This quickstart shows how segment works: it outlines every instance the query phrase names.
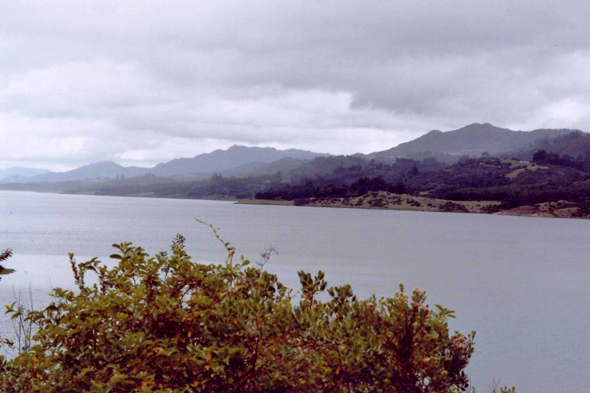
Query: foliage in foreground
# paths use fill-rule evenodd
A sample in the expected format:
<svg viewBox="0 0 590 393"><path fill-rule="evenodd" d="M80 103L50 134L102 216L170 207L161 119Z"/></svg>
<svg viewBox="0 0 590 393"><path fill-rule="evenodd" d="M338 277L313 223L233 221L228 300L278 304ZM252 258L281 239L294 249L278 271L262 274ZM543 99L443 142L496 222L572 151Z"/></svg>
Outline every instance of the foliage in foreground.
<svg viewBox="0 0 590 393"><path fill-rule="evenodd" d="M328 300L320 301L317 296L328 287L321 271L315 277L300 271L301 290L296 294L277 281L277 277L242 259L239 263L232 262L233 249L227 246L230 256L224 265L193 263L184 250L183 238L178 236L171 254L161 253L151 258L140 248L127 243L117 245L119 264L110 270L95 259L79 264L70 256L78 291L54 289L55 302L42 311L31 311L28 316L39 328L34 345L11 360L2 362L0 390L4 392L349 392L458 392L467 389L468 383L464 370L473 352L473 333L467 337L457 332L451 335L447 323L453 312L439 306L433 311L425 303L425 294L417 289L409 296L402 290L391 298L358 300L349 286L327 288ZM88 272L97 272L97 284L88 285L86 281ZM21 312L8 309L16 316Z"/></svg>
<svg viewBox="0 0 590 393"><path fill-rule="evenodd" d="M1 252L0 253L0 273L7 269L3 266L4 262L12 256L12 251L11 249L7 249Z"/></svg>

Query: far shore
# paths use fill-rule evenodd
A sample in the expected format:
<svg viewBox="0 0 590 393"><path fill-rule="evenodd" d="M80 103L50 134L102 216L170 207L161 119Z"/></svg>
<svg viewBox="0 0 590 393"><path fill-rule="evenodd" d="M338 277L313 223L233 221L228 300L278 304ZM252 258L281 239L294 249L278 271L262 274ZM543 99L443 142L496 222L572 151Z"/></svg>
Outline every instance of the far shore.
<svg viewBox="0 0 590 393"><path fill-rule="evenodd" d="M233 202L239 204L287 206L296 206L338 208L373 209L408 211L469 213L530 217L559 218L575 218L590 219L590 214L582 213L578 206L567 201L560 201L520 206L515 208L502 210L498 201L455 201L431 198L424 196L414 196L406 194L398 194L382 191L368 193L357 197L340 197L304 198L297 201L281 200L270 200L250 198L246 199L224 198L196 198L201 200L209 200ZM117 195L99 194L91 192L68 193L44 191L28 191L32 192L73 195L106 196L166 199L179 199L190 200L195 198L169 197L156 196L152 193Z"/></svg>
<svg viewBox="0 0 590 393"><path fill-rule="evenodd" d="M275 200L243 199L236 203L243 204L318 207L339 208L350 208L392 210L433 212L447 212L504 215L530 217L563 218L589 218L585 216L577 216L578 208L570 206L568 202L562 201L523 206L506 210L499 210L501 202L493 201L453 201L403 194L395 194L388 192L380 191L378 192L370 192L360 197L340 197L312 198L295 201Z"/></svg>

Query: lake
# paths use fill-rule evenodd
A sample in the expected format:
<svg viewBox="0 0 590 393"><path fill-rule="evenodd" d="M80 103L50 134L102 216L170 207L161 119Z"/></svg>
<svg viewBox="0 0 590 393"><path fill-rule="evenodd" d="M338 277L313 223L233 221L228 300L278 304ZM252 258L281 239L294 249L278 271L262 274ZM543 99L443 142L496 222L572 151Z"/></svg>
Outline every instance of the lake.
<svg viewBox="0 0 590 393"><path fill-rule="evenodd" d="M426 291L429 305L440 304L456 311L457 319L451 321L451 327L466 334L476 329L476 351L467 370L475 386L485 392L494 382L517 387L518 393L584 392L590 384L590 241L590 220L535 218L465 214L246 205L214 201L83 196L0 191L0 249L11 247L15 255L4 265L17 269L16 273L2 277L0 284L0 303L11 304L16 292L32 290L37 305L48 304L47 293L54 287L74 288L67 254L72 251L80 262L95 256L112 265L108 257L114 251L110 244L128 241L145 248L151 254L167 249L177 232L187 237L187 251L195 260L222 263L228 255L208 227L196 222L195 218L214 224L222 237L237 248L237 252L254 261L261 260L260 253L271 246L279 251L264 268L279 275L282 282L291 287L298 287L297 270L315 271L323 270L330 285L350 284L360 298L393 295L403 282L409 292L416 287ZM5 316L0 321L1 333L10 337L11 322Z"/></svg>

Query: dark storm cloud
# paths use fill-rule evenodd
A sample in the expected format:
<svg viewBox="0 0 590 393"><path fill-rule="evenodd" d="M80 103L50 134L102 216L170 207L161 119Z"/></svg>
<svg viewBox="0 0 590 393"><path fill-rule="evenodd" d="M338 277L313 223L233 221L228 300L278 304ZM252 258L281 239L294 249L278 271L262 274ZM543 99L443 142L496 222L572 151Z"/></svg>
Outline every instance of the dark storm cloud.
<svg viewBox="0 0 590 393"><path fill-rule="evenodd" d="M387 148L436 128L451 129L475 122L490 122L500 126L525 129L572 126L589 130L590 52L590 3L579 1L552 2L548 1L369 1L154 1L41 1L0 3L0 137L10 153L0 162L0 167L44 162L55 168L112 158L124 164L152 164L180 156L190 156L237 143L284 148L295 147L335 153L367 152Z"/></svg>

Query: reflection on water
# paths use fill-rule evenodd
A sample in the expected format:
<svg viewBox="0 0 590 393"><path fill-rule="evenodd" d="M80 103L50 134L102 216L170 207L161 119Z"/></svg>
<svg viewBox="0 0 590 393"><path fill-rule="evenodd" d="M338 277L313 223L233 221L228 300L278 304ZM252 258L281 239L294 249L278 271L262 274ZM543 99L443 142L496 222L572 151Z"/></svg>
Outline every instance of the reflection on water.
<svg viewBox="0 0 590 393"><path fill-rule="evenodd" d="M167 248L177 232L187 237L187 250L195 259L210 262L225 262L224 249L207 227L196 222L195 217L219 226L221 236L250 259L260 259L260 252L271 246L280 251L267 265L267 269L278 274L285 284L297 288L297 270L325 271L330 285L350 283L360 297L393 295L401 281L410 289L417 287L426 290L431 304L439 303L456 311L458 318L451 326L465 333L476 329L476 352L468 369L476 385L485 390L494 379L500 378L502 384L517 386L520 393L551 393L561 391L586 391L589 380L587 366L590 362L590 269L587 237L590 221L455 214L238 205L226 202L76 196L0 191L0 248L12 247L16 255L6 264L19 270L0 281L0 301L11 304L14 291L31 287L40 304L50 302L45 294L53 287L73 287L67 252L74 252L80 262L95 255L112 264L107 256L113 252L110 244L129 241L142 246L151 254ZM3 334L7 328L5 319L0 321Z"/></svg>

